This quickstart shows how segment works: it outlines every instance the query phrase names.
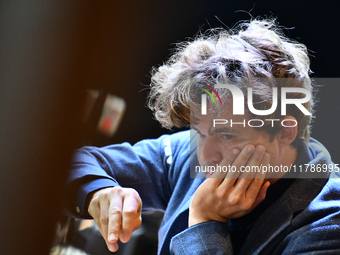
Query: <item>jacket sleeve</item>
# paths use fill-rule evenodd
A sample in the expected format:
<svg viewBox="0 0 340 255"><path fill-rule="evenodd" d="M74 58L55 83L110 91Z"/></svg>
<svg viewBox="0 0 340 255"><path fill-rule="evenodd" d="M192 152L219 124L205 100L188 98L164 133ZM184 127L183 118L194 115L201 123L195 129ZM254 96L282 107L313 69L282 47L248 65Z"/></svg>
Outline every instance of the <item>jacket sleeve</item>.
<svg viewBox="0 0 340 255"><path fill-rule="evenodd" d="M340 180L338 172L332 174L327 183L319 194L301 214L293 222L293 226L300 226L287 235L282 244L284 246L282 254L286 255L290 254L323 255L340 254Z"/></svg>
<svg viewBox="0 0 340 255"><path fill-rule="evenodd" d="M170 248L171 254L176 255L188 254L203 255L209 254L216 255L233 255L233 250L230 238L228 225L225 223L215 221L211 221L194 225L173 237L170 244Z"/></svg>
<svg viewBox="0 0 340 255"><path fill-rule="evenodd" d="M299 254L314 255L331 255L340 254L340 182L339 173L332 173L327 182L319 193L306 208L293 219L290 225L289 233L283 238L279 245L275 245L275 252L271 251L270 254L291 255Z"/></svg>
<svg viewBox="0 0 340 255"><path fill-rule="evenodd" d="M134 188L139 194L143 203L143 212L153 210L165 210L171 194L171 188L183 166L183 161L189 157L189 144L190 138L188 130L171 135L164 135L157 139L144 140L132 146L128 143L113 145L101 148L93 147L84 147L75 151L71 164L70 171L66 185L66 192L65 201L66 213L74 217L85 218L91 218L86 209L88 195L97 190L107 187L120 186Z"/></svg>
<svg viewBox="0 0 340 255"><path fill-rule="evenodd" d="M339 222L333 222L327 224L313 227L311 224L303 228L298 231L292 233L286 237L287 245L281 255L293 255L297 254L316 255L333 255L340 254L340 242L339 238L340 230Z"/></svg>

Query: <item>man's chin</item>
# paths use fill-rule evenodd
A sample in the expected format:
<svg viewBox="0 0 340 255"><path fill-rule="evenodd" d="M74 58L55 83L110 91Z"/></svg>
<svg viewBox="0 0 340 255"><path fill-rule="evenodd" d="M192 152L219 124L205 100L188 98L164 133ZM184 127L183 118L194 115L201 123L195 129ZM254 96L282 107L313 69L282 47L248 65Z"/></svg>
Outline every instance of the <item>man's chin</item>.
<svg viewBox="0 0 340 255"><path fill-rule="evenodd" d="M211 165L205 165L202 167L201 165L202 172L204 176L206 179L211 177L214 173L215 172L211 170L214 169L209 167Z"/></svg>

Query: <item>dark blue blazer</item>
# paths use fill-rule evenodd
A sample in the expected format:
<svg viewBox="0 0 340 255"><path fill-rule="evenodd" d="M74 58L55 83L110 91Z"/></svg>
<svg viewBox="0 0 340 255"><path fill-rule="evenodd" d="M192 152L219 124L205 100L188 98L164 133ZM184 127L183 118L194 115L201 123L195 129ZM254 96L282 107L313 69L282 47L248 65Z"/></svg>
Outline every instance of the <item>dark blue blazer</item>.
<svg viewBox="0 0 340 255"><path fill-rule="evenodd" d="M198 186L203 182L205 178L190 178L190 160L192 165L197 164L196 149L194 139L190 139L190 131L185 131L151 140L144 140L132 146L127 143L100 148L92 147L85 147L78 150L74 154L67 186L70 192L66 204L69 213L75 217L86 218L90 217L87 212L86 201L88 194L101 188L114 186L131 187L137 190L143 200L143 211L160 210L165 212L163 221L159 231L159 254L234 254L227 223L209 222L198 224L188 228L188 210L191 198ZM328 172L316 174L313 178L300 176L293 183L275 203L262 213L253 226L239 254L340 254L340 181L339 174L333 171L330 177ZM315 164L325 164L334 166L326 149L318 142L312 139L310 145L306 148L308 157L304 159L304 163Z"/></svg>

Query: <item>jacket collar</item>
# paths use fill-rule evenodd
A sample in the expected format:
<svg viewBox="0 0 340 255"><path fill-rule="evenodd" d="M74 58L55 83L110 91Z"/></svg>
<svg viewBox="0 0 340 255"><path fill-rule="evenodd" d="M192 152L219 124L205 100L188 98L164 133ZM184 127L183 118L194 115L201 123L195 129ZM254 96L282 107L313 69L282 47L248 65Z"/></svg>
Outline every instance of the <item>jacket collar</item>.
<svg viewBox="0 0 340 255"><path fill-rule="evenodd" d="M311 202L320 192L328 179L329 173L325 172L315 173L317 174L316 178L309 178L314 175L310 168L306 171L304 168L302 174L294 174L291 176L296 178L292 184L274 204L273 204L261 215L253 226L241 250L240 254L257 254L266 250L273 250L278 244L290 231L292 226L292 222L295 216L308 207ZM296 166L303 165L310 162L318 163L331 162L323 156L321 161L316 162L312 159L317 157L316 153L312 146L308 147L304 146L300 151L298 158L295 163ZM326 149L326 155L329 155Z"/></svg>

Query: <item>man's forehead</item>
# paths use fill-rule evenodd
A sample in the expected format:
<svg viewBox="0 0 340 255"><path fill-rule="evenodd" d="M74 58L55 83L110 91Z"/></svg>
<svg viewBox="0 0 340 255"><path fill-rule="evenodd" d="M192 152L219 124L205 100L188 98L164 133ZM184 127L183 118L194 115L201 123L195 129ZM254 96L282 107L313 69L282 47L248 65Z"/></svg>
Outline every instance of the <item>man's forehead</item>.
<svg viewBox="0 0 340 255"><path fill-rule="evenodd" d="M229 121L227 123L223 124L215 124L215 127L214 124L214 119L212 118L210 119L198 120L196 124L191 126L194 127L192 128L199 129L199 131L207 131L208 134L211 135L219 133L230 133L235 134L240 132L244 127L241 125L234 125L233 127ZM206 130L201 130L204 129Z"/></svg>
<svg viewBox="0 0 340 255"><path fill-rule="evenodd" d="M224 108L214 109L209 109L206 115L203 115L199 112L194 112L194 119L192 127L202 131L203 127L208 134L227 133L232 133L234 134L242 132L246 127L243 123L248 121L249 117L242 115L233 115L232 111L226 105Z"/></svg>

